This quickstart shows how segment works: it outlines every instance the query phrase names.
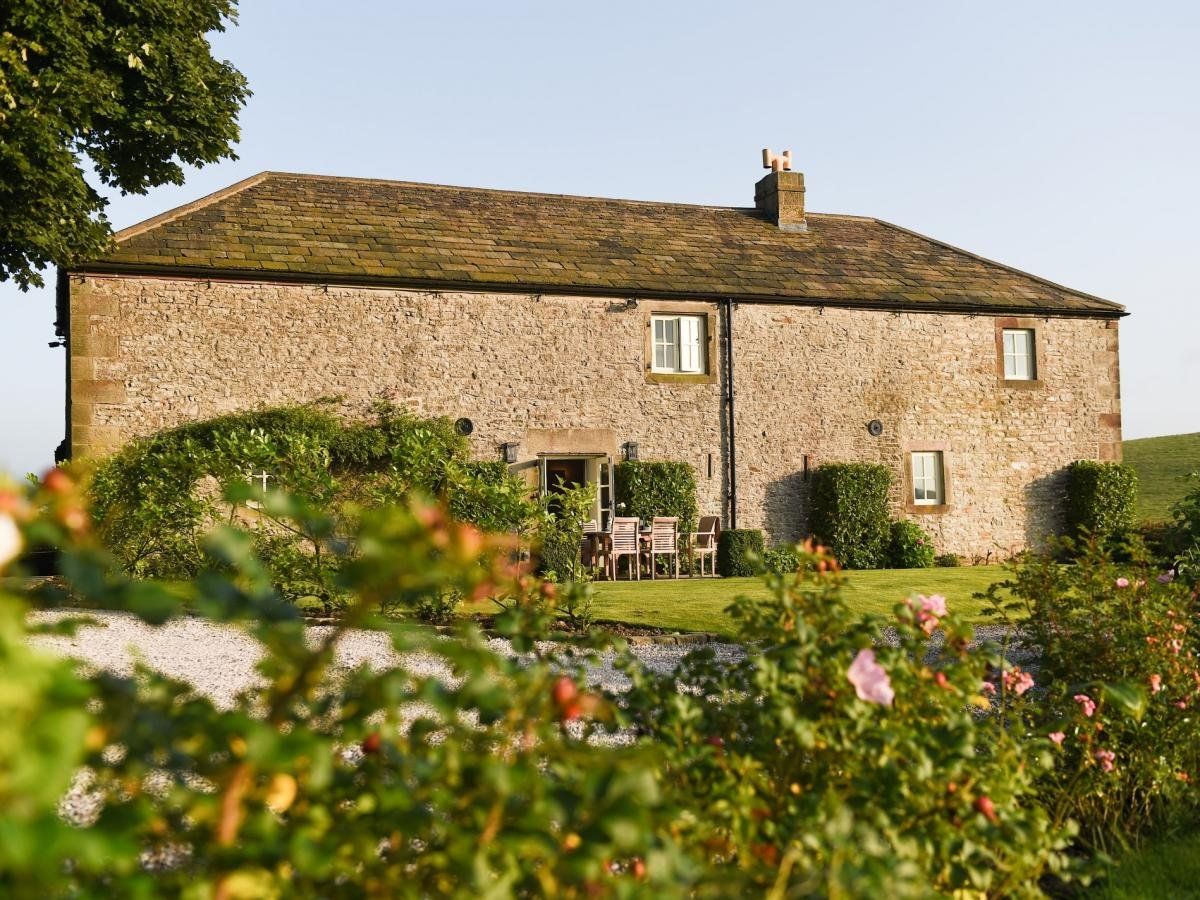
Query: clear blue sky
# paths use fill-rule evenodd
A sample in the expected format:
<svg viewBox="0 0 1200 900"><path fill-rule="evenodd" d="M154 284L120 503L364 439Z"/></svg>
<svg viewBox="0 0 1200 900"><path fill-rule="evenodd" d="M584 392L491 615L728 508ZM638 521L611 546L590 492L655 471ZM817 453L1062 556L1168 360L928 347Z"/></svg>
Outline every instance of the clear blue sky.
<svg viewBox="0 0 1200 900"><path fill-rule="evenodd" d="M1128 306L1121 333L1125 437L1200 430L1200 296L1195 272L1200 194L1200 4L1083 2L770 2L444 3L292 2L246 2L238 27L216 40L216 50L243 70L255 93L244 113L240 159L190 173L186 185L113 200L109 218L120 228L265 169L286 170L685 202L751 206L761 147L792 148L813 210L874 215ZM63 350L52 350L53 291L21 293L8 282L0 286L0 468L19 473L47 466L63 431Z"/></svg>

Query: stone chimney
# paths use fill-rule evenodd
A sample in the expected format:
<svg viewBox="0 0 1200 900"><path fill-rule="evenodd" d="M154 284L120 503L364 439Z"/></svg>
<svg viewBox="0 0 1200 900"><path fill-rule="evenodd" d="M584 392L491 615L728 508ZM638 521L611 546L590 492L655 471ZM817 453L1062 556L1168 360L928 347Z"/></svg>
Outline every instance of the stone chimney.
<svg viewBox="0 0 1200 900"><path fill-rule="evenodd" d="M755 185L755 205L757 210L783 231L804 232L808 229L804 213L804 177L802 173L790 171L790 152L786 151L782 156L775 156L768 150L764 150L764 167L773 169Z"/></svg>

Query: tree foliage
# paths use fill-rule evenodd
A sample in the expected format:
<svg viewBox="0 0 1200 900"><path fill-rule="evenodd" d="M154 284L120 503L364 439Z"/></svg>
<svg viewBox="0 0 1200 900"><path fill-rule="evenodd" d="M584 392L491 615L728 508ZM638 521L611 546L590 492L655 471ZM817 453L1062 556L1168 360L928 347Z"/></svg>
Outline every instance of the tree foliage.
<svg viewBox="0 0 1200 900"><path fill-rule="evenodd" d="M22 288L43 284L38 270L48 264L67 264L102 253L111 235L103 211L107 202L86 179L82 159L89 158L101 183L128 193L141 193L165 183L183 183L184 165L199 166L234 156L231 148L239 136L237 117L249 94L245 79L230 63L214 59L206 36L236 19L236 0L70 0L7 0L0 18L0 280L14 279Z"/></svg>

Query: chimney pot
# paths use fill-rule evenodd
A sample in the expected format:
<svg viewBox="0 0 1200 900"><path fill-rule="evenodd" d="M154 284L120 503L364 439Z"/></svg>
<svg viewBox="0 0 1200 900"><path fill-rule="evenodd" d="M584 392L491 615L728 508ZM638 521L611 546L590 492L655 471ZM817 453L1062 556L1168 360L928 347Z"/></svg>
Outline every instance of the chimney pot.
<svg viewBox="0 0 1200 900"><path fill-rule="evenodd" d="M805 191L803 173L783 170L773 170L756 183L755 190L755 208L782 231L797 232L807 232L804 201Z"/></svg>

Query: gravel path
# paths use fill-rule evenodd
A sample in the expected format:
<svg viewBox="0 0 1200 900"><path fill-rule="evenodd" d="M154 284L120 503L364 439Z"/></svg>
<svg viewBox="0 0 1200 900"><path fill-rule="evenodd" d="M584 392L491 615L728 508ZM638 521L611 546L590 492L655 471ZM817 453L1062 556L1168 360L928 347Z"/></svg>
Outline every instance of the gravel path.
<svg viewBox="0 0 1200 900"><path fill-rule="evenodd" d="M29 614L30 624L51 623L66 617L85 615L98 623L80 627L73 637L35 635L30 643L83 662L86 666L131 675L136 660L165 675L190 683L220 706L229 707L238 693L252 687L260 678L254 667L262 655L262 646L240 628L188 617L177 619L160 626L150 626L134 616L116 612L38 611ZM343 636L336 647L335 668L349 669L365 663L379 670L400 665L415 675L450 675L442 659L427 653L396 654L386 632L353 630ZM92 773L84 768L60 804L60 813L69 821L82 826L96 821L103 800L90 790ZM630 649L648 668L663 674L673 672L682 658L698 645L638 644ZM613 652L599 654L598 664L588 666L587 677L591 685L619 692L629 685L624 675L613 668ZM176 865L187 857L187 847L179 847L160 858L145 857L142 864L150 868ZM708 643L718 660L731 661L743 656L742 647L729 643ZM1010 660L1030 670L1036 669L1036 658L1019 645L1010 652ZM977 641L1000 641L1005 633L998 625L977 628ZM592 736L593 740L614 744L630 742L634 735L625 732ZM310 641L318 641L331 630L329 626L311 626L308 632ZM496 652L512 652L507 640L495 639L488 642ZM418 703L408 713L419 714ZM894 634L885 636L885 640L895 641Z"/></svg>
<svg viewBox="0 0 1200 900"><path fill-rule="evenodd" d="M259 676L254 667L262 655L262 645L238 627L187 617L170 621L161 626L150 626L130 614L114 612L41 611L30 613L30 623L49 623L71 616L86 615L100 624L80 627L74 637L41 635L30 638L33 643L95 667L127 675L132 673L135 659L165 675L188 682L219 705L229 706L236 694L254 685ZM336 648L335 667L348 669L365 663L380 670L400 665L417 675L432 675L447 672L439 658L424 653L396 654L386 632L353 629L341 638ZM632 652L649 668L665 674L671 672L694 645L635 645ZM599 665L588 667L589 684L617 691L627 688L627 679L612 667L613 652L601 653ZM743 653L736 644L709 643L719 659L734 659ZM310 640L318 641L332 629L327 626L309 627ZM512 652L507 640L495 639L488 642L497 652Z"/></svg>
<svg viewBox="0 0 1200 900"><path fill-rule="evenodd" d="M255 666L262 654L261 645L238 627L212 623L200 618L180 618L159 626L150 626L130 614L114 612L88 612L100 624L80 627L74 637L34 636L31 642L89 665L122 674L132 674L135 658L160 673L188 682L220 705L229 706L237 693L252 686L258 678ZM400 665L417 675L432 675L447 672L441 660L431 654L413 653L401 656L393 650L387 633L355 629L342 637L337 646L335 667L348 669L365 663L379 670ZM632 646L632 651L648 668L664 674L672 672L682 658L697 647L692 645L649 644ZM588 679L592 685L618 691L627 688L627 679L612 667L613 652L600 653L599 665L589 666ZM729 643L708 643L719 659L732 660L742 655L740 646ZM61 611L31 612L30 623L47 623L81 613ZM1001 641L1004 632L1001 626L985 625L976 630L977 641ZM1018 645L1010 653L1011 661L1028 669L1037 667L1032 654ZM329 632L329 626L312 626L308 632L314 642ZM507 641L495 638L488 643L498 652L511 652Z"/></svg>

